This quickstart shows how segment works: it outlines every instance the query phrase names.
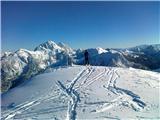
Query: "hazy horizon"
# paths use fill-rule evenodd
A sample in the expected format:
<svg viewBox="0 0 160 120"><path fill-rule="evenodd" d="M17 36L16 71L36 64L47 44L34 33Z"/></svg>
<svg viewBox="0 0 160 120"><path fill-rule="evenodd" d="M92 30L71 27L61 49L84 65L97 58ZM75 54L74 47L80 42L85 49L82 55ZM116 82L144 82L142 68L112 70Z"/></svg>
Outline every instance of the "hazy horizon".
<svg viewBox="0 0 160 120"><path fill-rule="evenodd" d="M159 20L160 16L159 14L160 2L156 1L153 2L149 1L142 2L138 1L131 2L127 1L123 2L104 1L96 2L76 1L72 2L60 1L61 2L53 1L40 1L42 2L34 1L11 1L2 1L1 5L2 9L2 52L9 51L15 51L21 48L32 50L38 45L47 41L51 40L57 43L62 42L66 44L75 49L82 48L82 49L99 47L106 48L125 48L132 47L140 45L149 44L160 44L159 35Z"/></svg>

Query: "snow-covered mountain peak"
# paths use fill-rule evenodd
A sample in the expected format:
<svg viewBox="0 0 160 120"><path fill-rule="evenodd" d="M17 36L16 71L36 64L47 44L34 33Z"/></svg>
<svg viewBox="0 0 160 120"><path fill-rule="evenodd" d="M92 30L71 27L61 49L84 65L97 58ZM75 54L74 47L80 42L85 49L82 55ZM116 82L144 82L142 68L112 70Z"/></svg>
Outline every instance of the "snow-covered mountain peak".
<svg viewBox="0 0 160 120"><path fill-rule="evenodd" d="M60 51L63 49L54 42L50 40L49 40L46 42L41 44L37 47L36 47L34 51L52 51L59 50L57 51L61 50Z"/></svg>
<svg viewBox="0 0 160 120"><path fill-rule="evenodd" d="M45 43L52 44L56 44L54 41L50 40L49 40Z"/></svg>
<svg viewBox="0 0 160 120"><path fill-rule="evenodd" d="M95 48L97 49L99 54L103 53L108 52L108 51L100 47Z"/></svg>
<svg viewBox="0 0 160 120"><path fill-rule="evenodd" d="M160 52L160 44L155 44L151 45L142 45L130 48L128 50L135 52L138 52L140 53L151 54L149 55L154 54Z"/></svg>
<svg viewBox="0 0 160 120"><path fill-rule="evenodd" d="M72 47L71 49L68 45L67 45L61 42L58 43L58 44L53 41L49 40L46 42L41 44L37 47L36 47L34 51L43 51L55 53L65 52L68 53L73 53Z"/></svg>
<svg viewBox="0 0 160 120"><path fill-rule="evenodd" d="M100 47L96 47L98 48L91 48L87 49L88 52L90 56L94 56L104 53L108 52L108 51Z"/></svg>
<svg viewBox="0 0 160 120"><path fill-rule="evenodd" d="M67 45L62 42L59 42L57 45L63 49L65 50L63 51L66 51L68 53L73 53L73 49Z"/></svg>

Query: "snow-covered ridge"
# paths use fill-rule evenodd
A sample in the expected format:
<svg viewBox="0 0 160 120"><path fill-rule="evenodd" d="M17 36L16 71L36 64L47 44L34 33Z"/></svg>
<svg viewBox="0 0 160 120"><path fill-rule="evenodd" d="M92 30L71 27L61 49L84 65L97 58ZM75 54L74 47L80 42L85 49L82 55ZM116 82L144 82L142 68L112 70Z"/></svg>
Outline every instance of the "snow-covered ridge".
<svg viewBox="0 0 160 120"><path fill-rule="evenodd" d="M157 52L160 52L160 44L155 44L151 45L142 45L130 48L127 49L134 52L139 52L149 54L153 54Z"/></svg>
<svg viewBox="0 0 160 120"><path fill-rule="evenodd" d="M48 41L44 43L35 48L35 51L31 51L24 49L20 49L15 52L11 53L7 53L2 56L1 58L2 68L1 67L2 75L2 92L6 91L10 88L26 79L30 78L30 77L35 75L43 71L48 67L52 65L59 66L63 65L61 66L67 65L69 64L67 60L69 59L69 54L70 54L74 51L70 48L65 46L65 44L61 47L52 41Z"/></svg>
<svg viewBox="0 0 160 120"><path fill-rule="evenodd" d="M50 40L46 42L41 44L37 47L36 47L34 51L40 50L38 51L42 50L47 51L49 50L52 51L57 51L55 50L60 51L63 49L60 47L54 42Z"/></svg>
<svg viewBox="0 0 160 120"><path fill-rule="evenodd" d="M65 66L73 64L83 65L84 63L84 50L80 49L76 50L74 50L67 45L63 43L58 43L58 44L53 41L50 40L46 42L39 45L32 51L24 49L20 49L15 52L8 52L2 55L1 58L2 68L1 66L2 78L2 92L6 91L12 87L13 87L25 80L33 76L43 72L46 68L50 68L60 66ZM160 52L159 48L160 45L152 45L148 46L144 45L146 46L138 46L134 48L124 49L106 49L99 47L86 49L89 53L89 61L91 65L104 66L110 66L127 67L131 67L143 69L156 69L160 68Z"/></svg>
<svg viewBox="0 0 160 120"><path fill-rule="evenodd" d="M73 67L60 68L51 72L38 75L25 82L24 84L12 89L5 94L2 95L2 120L8 120L17 119L21 120L32 119L44 120L47 119L49 120L54 119L81 120L83 119L98 120L105 119L103 120L114 119L120 120L127 119L151 119L158 120L160 117L159 111L160 105L159 101L160 77L160 73L154 72L131 68L104 67L95 66L71 66Z"/></svg>

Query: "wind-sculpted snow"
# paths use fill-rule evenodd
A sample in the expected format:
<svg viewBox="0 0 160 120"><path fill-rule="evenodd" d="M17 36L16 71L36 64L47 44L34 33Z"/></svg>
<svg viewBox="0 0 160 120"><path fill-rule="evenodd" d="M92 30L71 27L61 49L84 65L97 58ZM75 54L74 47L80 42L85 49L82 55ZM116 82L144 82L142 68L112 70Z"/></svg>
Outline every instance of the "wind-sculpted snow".
<svg viewBox="0 0 160 120"><path fill-rule="evenodd" d="M159 95L160 84L160 74L158 73L135 69L129 69L108 67L82 66L75 66L55 69L51 72L45 73L32 78L32 79L2 95L2 115L1 119L4 120L27 120L25 119L49 120L53 119L58 120L66 119L67 120L92 119L98 120L101 119L107 120L110 119L143 119L159 119L159 107L160 107L158 95Z"/></svg>

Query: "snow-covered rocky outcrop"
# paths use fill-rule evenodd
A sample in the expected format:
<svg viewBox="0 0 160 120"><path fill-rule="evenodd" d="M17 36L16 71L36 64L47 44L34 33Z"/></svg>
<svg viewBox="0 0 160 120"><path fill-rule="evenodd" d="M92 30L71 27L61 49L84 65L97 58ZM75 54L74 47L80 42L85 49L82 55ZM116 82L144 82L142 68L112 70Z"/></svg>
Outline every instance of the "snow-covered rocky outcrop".
<svg viewBox="0 0 160 120"><path fill-rule="evenodd" d="M159 91L160 87L160 73L137 69L129 68L108 67L90 66L87 67L83 66L73 66L64 68L54 69L50 72L46 72L42 74L36 76L25 82L24 84L14 88L2 95L2 107L1 119L4 120L29 120L33 119L42 120L80 120L84 119L91 120L102 120L115 119L120 120L127 119L132 119L136 120L143 119L149 119L158 120L160 117L159 111L160 113Z"/></svg>
<svg viewBox="0 0 160 120"><path fill-rule="evenodd" d="M52 41L48 41L44 43L35 48L35 50L34 51L30 51L25 49L20 49L15 52L11 53L4 54L1 58L2 68L1 67L2 77L2 92L4 92L8 90L10 88L15 86L20 83L24 80L29 78L39 73L40 72L44 71L47 67L52 66L61 66L70 64L72 63L68 63L69 57L70 59L69 53L70 55L73 51L71 48L67 47L63 44L62 48Z"/></svg>

